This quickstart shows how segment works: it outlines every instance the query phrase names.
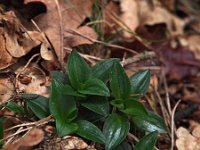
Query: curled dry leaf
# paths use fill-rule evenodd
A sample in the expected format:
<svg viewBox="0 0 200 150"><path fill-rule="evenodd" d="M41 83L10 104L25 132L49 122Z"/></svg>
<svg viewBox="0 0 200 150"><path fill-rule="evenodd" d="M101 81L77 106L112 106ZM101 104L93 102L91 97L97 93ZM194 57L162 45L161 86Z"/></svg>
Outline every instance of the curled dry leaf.
<svg viewBox="0 0 200 150"><path fill-rule="evenodd" d="M1 28L0 31L0 70L4 69L8 67L17 61L16 60L16 59L11 56L6 49L5 39L4 39Z"/></svg>
<svg viewBox="0 0 200 150"><path fill-rule="evenodd" d="M7 102L14 94L14 87L13 83L8 79L10 78L5 78L1 77L0 80L0 104Z"/></svg>
<svg viewBox="0 0 200 150"><path fill-rule="evenodd" d="M17 18L13 11L9 11L2 15L1 16L0 21L2 25L3 23L3 33L5 37L6 47L7 51L14 57L18 58L23 56L27 54L32 48L38 45L37 42L32 39L28 34L25 29Z"/></svg>
<svg viewBox="0 0 200 150"><path fill-rule="evenodd" d="M35 42L37 42L38 45L41 44L40 51L41 57L45 60L53 60L55 57L51 49L51 47L49 43L46 39L44 33L42 33L35 31L28 31L28 33L32 38Z"/></svg>
<svg viewBox="0 0 200 150"><path fill-rule="evenodd" d="M176 145L178 150L200 150L200 132L199 134L200 129L200 125L198 126L196 126L193 130L191 134L187 129L186 129L182 127L179 127L176 133L177 135Z"/></svg>
<svg viewBox="0 0 200 150"><path fill-rule="evenodd" d="M139 26L139 16L138 11L139 13L138 6L138 0L122 0L120 6L122 12L121 17L121 18L126 25L130 29L134 32L137 27ZM124 32L124 36L128 38L130 38L134 35L130 34L132 33Z"/></svg>
<svg viewBox="0 0 200 150"><path fill-rule="evenodd" d="M62 148L68 150L79 149L86 149L88 146L83 140L77 137L73 136L67 136L63 138L60 144L62 144L59 146L64 147Z"/></svg>
<svg viewBox="0 0 200 150"><path fill-rule="evenodd" d="M25 147L31 147L36 145L40 143L44 138L44 133L41 129L35 128L33 129L25 135L25 136L15 143L7 145L4 149L5 150L20 150L20 148Z"/></svg>
<svg viewBox="0 0 200 150"><path fill-rule="evenodd" d="M176 35L183 34L184 21L183 21L177 17L173 15L168 11L164 8L162 7L160 3L156 2L155 2L152 7L148 2L149 1L140 1L139 3L140 13L139 11L140 17L140 21L141 25L153 25L163 23L165 23L168 29L168 30L171 34L172 35Z"/></svg>
<svg viewBox="0 0 200 150"><path fill-rule="evenodd" d="M57 3L56 5L56 1L50 0L25 0L24 2L25 4L29 4L31 2L39 2L44 3L47 9L47 13L41 14L35 17L34 20L41 30L42 31L46 34L53 46L56 54L59 59L59 61L63 61L64 56L65 58L65 53L63 53L63 47L77 46L81 44L91 44L92 42L87 39L76 36L71 34L72 33L67 32L67 30L75 30L87 36L89 36L96 39L97 35L96 34L92 29L88 27L84 27L78 28L81 24L86 18L86 17L90 17L92 13L92 10L93 0L72 0L70 1L60 0L58 5ZM62 42L62 41L64 37L65 39L64 46ZM73 43L69 43L72 41L73 41ZM67 42L68 38L70 42L68 40Z"/></svg>

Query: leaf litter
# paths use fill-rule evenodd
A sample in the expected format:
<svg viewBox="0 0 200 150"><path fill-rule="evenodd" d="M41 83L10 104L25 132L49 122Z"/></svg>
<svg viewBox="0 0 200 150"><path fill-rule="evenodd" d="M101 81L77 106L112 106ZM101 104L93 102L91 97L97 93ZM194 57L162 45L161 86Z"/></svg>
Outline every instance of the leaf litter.
<svg viewBox="0 0 200 150"><path fill-rule="evenodd" d="M198 130L198 126L191 130L186 127L182 127L186 118L189 117L195 120L200 117L199 108L191 106L200 104L200 93L198 89L200 61L199 49L199 12L198 5L187 0L178 2L177 5L174 0L167 1L159 0L141 0L143 1L131 0L111 1L107 3L99 2L103 13L102 20L91 21L90 18L94 16L94 7L98 1L94 0L59 0L26 0L17 2L10 0L6 12L3 8L4 2L0 2L0 76L0 103L6 103L14 97L14 102L16 94L23 93L33 93L48 97L49 95L48 91L50 76L49 78L50 71L64 69L63 65L68 55L68 51L74 48L78 48L82 52L98 58L102 56L106 58L111 57L118 57L125 62L126 71L131 74L139 69L147 68L152 70L153 74L152 82L150 91L142 101L147 101L152 109L159 112L164 111L159 108L163 105L156 96L155 92L158 91L158 95L164 102L165 106L167 99L166 95L170 95L170 102L173 107L180 98L185 102L180 104L177 109L177 114L182 120L176 120L177 129L176 133L177 137L175 144L177 149L184 150L185 148L198 149L199 139L195 134ZM18 135L8 140L8 146L13 146L17 149L22 146L33 147L45 139L43 131L39 129L33 129L20 139ZM140 54L147 52L153 52L156 57L152 57L152 55L146 55L140 58L137 54L114 47L108 49L105 45L94 45L96 39L106 39L109 44L119 45L127 49L135 50ZM162 148L169 148L170 142L169 137L160 140L158 145ZM81 139L69 138L69 142L73 143L74 147L82 145L87 146L86 142L81 144ZM97 33L95 21L100 22L105 37L101 37ZM80 45L85 46L92 50L82 50ZM182 110L187 110L192 109L191 113L185 114ZM165 87L163 78L167 78L167 88ZM31 118L28 122L30 123L35 119ZM38 10L34 8L43 8L43 10ZM162 141L166 144L161 145ZM93 39L92 41L85 37ZM21 120L22 122L27 123L26 121ZM37 57L33 57L36 53ZM27 137L27 142L24 137ZM5 110L0 114L2 115Z"/></svg>

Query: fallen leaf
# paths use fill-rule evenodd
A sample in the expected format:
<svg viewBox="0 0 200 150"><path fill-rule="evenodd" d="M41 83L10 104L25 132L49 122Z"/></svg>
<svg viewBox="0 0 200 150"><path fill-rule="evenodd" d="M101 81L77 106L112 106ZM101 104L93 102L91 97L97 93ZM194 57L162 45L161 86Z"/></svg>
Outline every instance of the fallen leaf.
<svg viewBox="0 0 200 150"><path fill-rule="evenodd" d="M138 11L139 13L138 1L136 0L121 0L120 6L122 13L120 17L121 17L121 18L128 28L134 32L137 27L139 26L140 22L139 18L139 14ZM134 35L130 34L132 33L124 32L124 37L129 38L130 38Z"/></svg>
<svg viewBox="0 0 200 150"><path fill-rule="evenodd" d="M92 13L92 10L93 0L74 0L68 1L60 0L58 5L57 3L56 5L56 1L48 0L25 0L24 2L25 4L29 4L31 2L41 2L45 4L47 8L47 13L41 14L35 17L34 20L37 24L41 30L41 31L45 33L52 44L55 50L55 52L60 62L64 64L63 59L65 57L65 53L64 53L62 48L65 47L70 47L71 43L68 41L66 39L72 40L73 41L72 46L76 46L82 44L92 44L90 43L92 42L87 39L83 38L77 38L78 36L70 35L72 34L66 31L70 30L74 30L78 31L86 36L88 35L89 36L94 35L91 37L95 38L97 37L96 33L91 29L88 28L90 27L84 28L83 27L79 28L80 24L87 18L85 17L90 17ZM63 38L65 38L65 43L61 43L63 42ZM60 10L60 15L59 13Z"/></svg>
<svg viewBox="0 0 200 150"><path fill-rule="evenodd" d="M3 15L1 15L0 21L3 26L3 33L5 37L6 47L7 51L9 52L11 56L18 58L23 56L30 52L32 48L37 46L38 45L27 33L16 16L13 11L8 11L10 12L7 12Z"/></svg>
<svg viewBox="0 0 200 150"><path fill-rule="evenodd" d="M31 147L36 145L40 143L44 138L44 133L41 129L35 128L33 129L25 135L25 136L15 143L10 144L5 147L4 150L20 150L20 148L25 147Z"/></svg>
<svg viewBox="0 0 200 150"><path fill-rule="evenodd" d="M14 90L14 85L9 78L5 77L2 77L1 75L0 80L0 104L7 102L14 94L15 88Z"/></svg>
<svg viewBox="0 0 200 150"><path fill-rule="evenodd" d="M153 3L153 6L150 5L148 1L139 1L139 6L140 10L139 14L140 18L140 25L153 25L163 23L165 23L169 32L170 32L172 36L179 35L183 35L183 30L185 23L185 22L169 12L169 11L162 7L162 5L157 1Z"/></svg>
<svg viewBox="0 0 200 150"><path fill-rule="evenodd" d="M17 59L13 58L7 51L6 49L5 40L2 33L2 31L0 28L0 70L4 69L8 67L14 63L15 63Z"/></svg>
<svg viewBox="0 0 200 150"><path fill-rule="evenodd" d="M182 127L179 127L176 133L177 137L176 144L178 150L200 150L200 138L199 134L198 134L198 138L195 134L196 130L198 132L199 130L200 125L198 126L197 127L193 129L192 134L186 129Z"/></svg>

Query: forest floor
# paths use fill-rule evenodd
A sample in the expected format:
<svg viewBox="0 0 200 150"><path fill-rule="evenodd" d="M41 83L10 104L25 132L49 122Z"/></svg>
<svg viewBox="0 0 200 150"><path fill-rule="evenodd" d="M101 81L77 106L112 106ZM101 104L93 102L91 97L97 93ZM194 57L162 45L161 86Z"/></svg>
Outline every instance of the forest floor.
<svg viewBox="0 0 200 150"><path fill-rule="evenodd" d="M169 149L188 150L200 150L200 89L200 1L179 0L107 0L103 1L99 0L0 0L0 105L13 101L20 105L19 93L32 93L48 97L50 93L48 88L51 82L51 72L56 70L61 71L65 71L67 58L73 49L76 49L83 58L92 66L102 60L109 58L119 58L129 76L140 70L149 69L151 73L150 87L148 92L141 100L148 108L162 116L164 119L168 129L168 133L164 135L160 135L156 147L161 150ZM12 147L12 150L17 150L22 147L25 149L40 149L37 144L41 142L45 145L52 145L47 147L52 150L59 143L64 147L69 146L70 141L76 146L88 145L87 149L96 149L84 140L74 136L67 136L64 140L53 135L54 127L48 124L48 118L38 121L33 118L20 117L5 107L1 106L0 116L7 116L3 123L4 131L4 145ZM43 129L33 130L29 132L32 126L37 126ZM42 136L41 132L47 132L50 138ZM140 138L140 133L136 130L134 134L137 138Z"/></svg>

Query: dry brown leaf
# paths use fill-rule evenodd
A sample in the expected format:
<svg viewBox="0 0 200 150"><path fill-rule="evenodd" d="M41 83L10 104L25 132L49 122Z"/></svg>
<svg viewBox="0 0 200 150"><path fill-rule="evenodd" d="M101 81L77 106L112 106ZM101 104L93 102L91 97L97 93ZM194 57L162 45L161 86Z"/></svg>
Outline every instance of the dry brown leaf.
<svg viewBox="0 0 200 150"><path fill-rule="evenodd" d="M188 41L189 48L194 54L197 59L200 60L200 36L198 35L192 35L187 37L187 43Z"/></svg>
<svg viewBox="0 0 200 150"><path fill-rule="evenodd" d="M55 57L51 49L51 47L49 43L46 39L44 34L36 31L28 31L29 37L30 35L32 39L36 42L37 42L38 45L41 44L40 51L41 57L45 60L53 60Z"/></svg>
<svg viewBox="0 0 200 150"><path fill-rule="evenodd" d="M70 34L66 33L67 36L65 36L65 42L69 47L73 47L84 44L91 44L94 42L92 42L88 40L87 40L79 35ZM83 26L83 27L78 28L78 32L84 35L85 36L90 37L92 39L97 39L97 36L94 30L91 28L87 26Z"/></svg>
<svg viewBox="0 0 200 150"><path fill-rule="evenodd" d="M32 48L38 45L37 42L32 39L27 33L16 16L13 11L9 11L2 15L1 14L0 21L2 25L3 23L3 33L5 37L6 47L7 51L14 57L18 58L23 56L27 54Z"/></svg>
<svg viewBox="0 0 200 150"><path fill-rule="evenodd" d="M176 145L178 150L200 150L200 137L198 137L194 136L194 131L195 133L197 129L198 131L200 126L196 126L198 127L194 128L192 134L186 129L182 127L179 127L176 133L177 135Z"/></svg>
<svg viewBox="0 0 200 150"><path fill-rule="evenodd" d="M82 139L74 136L67 136L63 138L60 144L62 144L59 146L64 147L62 148L68 150L79 149L86 149L88 146Z"/></svg>
<svg viewBox="0 0 200 150"><path fill-rule="evenodd" d="M0 80L0 104L7 102L13 95L14 93L14 87L13 83L8 79L10 78L5 78L1 77Z"/></svg>
<svg viewBox="0 0 200 150"><path fill-rule="evenodd" d="M40 143L44 138L44 133L41 129L35 128L33 129L29 132L21 139L15 143L7 145L4 149L5 150L18 150L22 147L31 147L36 145Z"/></svg>
<svg viewBox="0 0 200 150"><path fill-rule="evenodd" d="M138 6L138 0L122 0L120 6L122 13L121 18L126 25L130 29L134 32L135 30L139 25L139 16L138 11L139 13ZM124 36L128 38L131 38L132 36L132 34L127 32L124 32Z"/></svg>
<svg viewBox="0 0 200 150"><path fill-rule="evenodd" d="M63 61L64 55L62 48L62 38L66 37L66 40L68 36L72 37L71 33L66 32L66 30L76 30L84 34L86 33L89 36L93 35L94 38L96 38L96 33L90 29L89 28L89 27L82 32L82 28L78 28L85 19L87 17L91 16L92 12L92 10L93 0L73 0L69 1L61 0L59 2L59 7L56 3L56 1L50 0L25 0L25 4L27 4L30 2L41 2L45 4L47 8L47 13L38 15L38 16L34 18L35 21L39 27L47 36L52 44L59 59L59 61ZM73 35L73 39L74 44L71 44L76 46L80 44L90 44L91 42L86 39L80 38L75 39ZM65 42L63 46L69 47L68 42ZM62 21L59 15L59 11L60 11L62 16ZM60 9L57 8L60 7Z"/></svg>
<svg viewBox="0 0 200 150"><path fill-rule="evenodd" d="M157 24L164 23L167 25L168 30L171 34L172 35L182 35L183 33L183 28L185 24L185 22L177 17L173 15L168 11L159 4L161 3L155 3L153 7L149 5L150 4L146 1L142 0L143 1L139 1L139 8L140 24L143 25L153 25Z"/></svg>
<svg viewBox="0 0 200 150"><path fill-rule="evenodd" d="M2 34L2 32L0 32L0 70L4 69L8 67L17 61L16 60L16 59L11 56L7 51L6 49L5 40Z"/></svg>

